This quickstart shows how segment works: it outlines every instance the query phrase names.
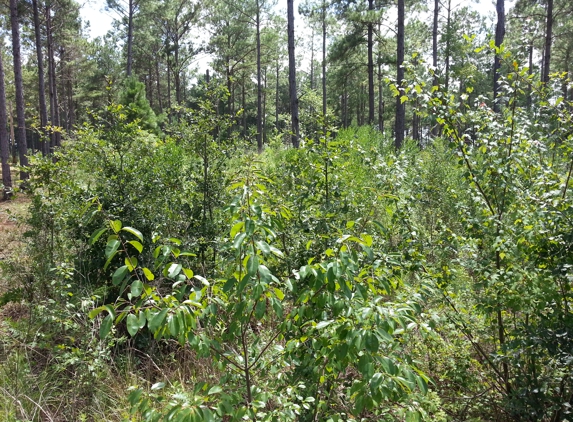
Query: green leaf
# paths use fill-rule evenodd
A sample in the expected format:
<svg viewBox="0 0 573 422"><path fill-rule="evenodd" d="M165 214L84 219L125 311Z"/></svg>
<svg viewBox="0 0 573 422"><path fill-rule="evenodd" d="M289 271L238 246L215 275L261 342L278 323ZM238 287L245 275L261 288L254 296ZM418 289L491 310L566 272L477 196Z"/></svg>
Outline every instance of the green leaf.
<svg viewBox="0 0 573 422"><path fill-rule="evenodd" d="M237 281L238 280L234 277L230 277L226 282L223 287L223 292L228 292L233 288Z"/></svg>
<svg viewBox="0 0 573 422"><path fill-rule="evenodd" d="M116 270L112 276L112 283L116 286L120 284L125 278L129 272L127 265L125 265L120 267Z"/></svg>
<svg viewBox="0 0 573 422"><path fill-rule="evenodd" d="M99 335L102 340L106 338L110 331L113 323L113 318L112 314L108 314L103 320L100 326Z"/></svg>
<svg viewBox="0 0 573 422"><path fill-rule="evenodd" d="M365 335L365 346L366 350L372 353L376 353L378 351L379 347L379 341L375 334L370 332Z"/></svg>
<svg viewBox="0 0 573 422"><path fill-rule="evenodd" d="M94 231L89 240L89 244L92 245L106 232L107 232L108 228L106 227Z"/></svg>
<svg viewBox="0 0 573 422"><path fill-rule="evenodd" d="M256 273L259 265L259 261L257 256L255 255L251 255L248 260L247 265L247 272L249 276L254 276Z"/></svg>
<svg viewBox="0 0 573 422"><path fill-rule="evenodd" d="M207 395L211 395L221 393L223 390L221 386L217 385L215 386L214 386L208 391Z"/></svg>
<svg viewBox="0 0 573 422"><path fill-rule="evenodd" d="M282 258L284 256L283 252L276 248L277 247L270 246L270 251L275 255Z"/></svg>
<svg viewBox="0 0 573 422"><path fill-rule="evenodd" d="M260 320L264 317L266 310L266 301L264 297L263 296L257 303L255 310L255 317Z"/></svg>
<svg viewBox="0 0 573 422"><path fill-rule="evenodd" d="M269 254L271 250L270 247L267 242L260 240L259 240L255 242L255 243L258 248L263 254L267 255Z"/></svg>
<svg viewBox="0 0 573 422"><path fill-rule="evenodd" d="M120 220L113 220L115 221L110 221L110 226L115 233L117 233L121 230L122 226L122 224Z"/></svg>
<svg viewBox="0 0 573 422"><path fill-rule="evenodd" d="M283 292L279 289L278 288L274 288L273 290L277 298L281 301L283 300L285 296Z"/></svg>
<svg viewBox="0 0 573 422"><path fill-rule="evenodd" d="M179 335L180 329L179 319L178 319L177 315L170 315L168 318L168 327L169 331L172 336L176 337Z"/></svg>
<svg viewBox="0 0 573 422"><path fill-rule="evenodd" d="M408 411L406 414L406 422L420 422L421 420L421 416L419 412L417 411Z"/></svg>
<svg viewBox="0 0 573 422"><path fill-rule="evenodd" d="M154 333L158 331L162 326L168 311L167 307L159 312L149 319L148 326L151 332Z"/></svg>
<svg viewBox="0 0 573 422"><path fill-rule="evenodd" d="M182 269L182 265L181 264L171 263L167 271L167 276L172 279L175 279Z"/></svg>
<svg viewBox="0 0 573 422"><path fill-rule="evenodd" d="M128 243L135 247L135 248L140 254L143 250L143 246L139 241L133 240L131 241L128 242Z"/></svg>
<svg viewBox="0 0 573 422"><path fill-rule="evenodd" d="M139 297L141 294L143 290L143 283L139 280L134 280L132 284L131 285L131 293L133 297Z"/></svg>
<svg viewBox="0 0 573 422"><path fill-rule="evenodd" d="M124 227L120 230L125 231L135 236L142 242L143 242L143 236L141 232L134 228L130 227Z"/></svg>
<svg viewBox="0 0 573 422"><path fill-rule="evenodd" d="M239 222L234 225L233 226L230 232L230 238L235 238L236 234L243 228L244 224L244 222L242 221L240 222Z"/></svg>
<svg viewBox="0 0 573 422"><path fill-rule="evenodd" d="M126 321L127 329L128 333L133 337L139 330L140 329L139 322L138 318L133 314L129 314L127 317Z"/></svg>
<svg viewBox="0 0 573 422"><path fill-rule="evenodd" d="M186 268L182 268L183 272L188 279L192 279L194 276L194 272L190 269Z"/></svg>
<svg viewBox="0 0 573 422"><path fill-rule="evenodd" d="M143 272L148 281L153 281L155 277L153 273L147 268L143 268Z"/></svg>
<svg viewBox="0 0 573 422"><path fill-rule="evenodd" d="M105 250L105 255L107 259L109 259L113 257L117 251L120 245L121 244L119 240L115 239L110 239L107 244Z"/></svg>
<svg viewBox="0 0 573 422"><path fill-rule="evenodd" d="M154 391L162 389L165 387L165 383L163 382L157 382L151 386L151 390Z"/></svg>
<svg viewBox="0 0 573 422"><path fill-rule="evenodd" d="M138 261L136 257L126 257L124 261L130 272L131 272L137 267Z"/></svg>
<svg viewBox="0 0 573 422"><path fill-rule="evenodd" d="M238 235L237 236L234 241L233 246L234 249L240 249L241 246L246 236L246 233L242 233Z"/></svg>
<svg viewBox="0 0 573 422"><path fill-rule="evenodd" d="M326 321L322 321L317 324L315 328L319 330L324 328L328 326L334 322L334 320L328 320Z"/></svg>

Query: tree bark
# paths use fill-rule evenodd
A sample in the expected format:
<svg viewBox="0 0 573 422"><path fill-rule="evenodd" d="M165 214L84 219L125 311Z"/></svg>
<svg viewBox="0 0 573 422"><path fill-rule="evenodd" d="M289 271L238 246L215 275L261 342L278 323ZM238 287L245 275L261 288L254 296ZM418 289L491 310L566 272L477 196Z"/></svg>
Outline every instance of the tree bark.
<svg viewBox="0 0 573 422"><path fill-rule="evenodd" d="M546 83L549 82L550 67L551 57L552 37L553 19L553 0L547 0L547 8L546 27L545 42L543 64L544 65L542 77L542 82Z"/></svg>
<svg viewBox="0 0 573 422"><path fill-rule="evenodd" d="M37 0L32 0L34 21L35 45L38 65L39 103L40 127L43 138L42 139L42 151L43 155L47 155L49 151L49 147L45 131L48 119L47 118L47 110L45 94L45 89L44 70L42 49L41 36L41 31L39 17L38 5Z"/></svg>
<svg viewBox="0 0 573 422"><path fill-rule="evenodd" d="M4 79L4 73L2 59L2 45L0 45L0 156L2 175L3 195L4 199L9 199L12 188L11 172L10 165L10 150L9 139L7 131L8 121L7 123L6 102Z"/></svg>
<svg viewBox="0 0 573 422"><path fill-rule="evenodd" d="M262 153L263 148L262 129L262 95L261 72L261 51L260 28L260 4L259 0L257 0L256 5L256 43L257 65L257 133L256 137L257 141L257 149L259 154Z"/></svg>
<svg viewBox="0 0 573 422"><path fill-rule="evenodd" d="M323 0L322 9L322 111L324 119L326 119L327 109L327 101L326 78L326 4L325 0Z"/></svg>
<svg viewBox="0 0 573 422"><path fill-rule="evenodd" d="M48 54L49 76L51 108L50 110L51 118L51 122L54 127L53 131L51 147L57 147L61 146L60 118L59 113L59 104L57 92L55 56L54 51L51 18L51 10L49 4L46 8L46 27L48 46Z"/></svg>
<svg viewBox="0 0 573 422"><path fill-rule="evenodd" d="M296 84L295 40L294 37L294 11L293 0L287 0L287 22L288 44L289 66L289 87L291 120L292 140L292 144L294 148L299 148L299 138L300 134L299 129L298 100Z"/></svg>
<svg viewBox="0 0 573 422"><path fill-rule="evenodd" d="M400 92L396 99L395 133L395 148L399 150L402 146L404 138L405 120L405 106L401 99L402 93L401 83L404 78L404 71L403 67L404 57L404 31L405 7L404 0L398 0L398 20L397 43L397 79L396 81L398 89Z"/></svg>
<svg viewBox="0 0 573 422"><path fill-rule="evenodd" d="M128 9L129 7L128 14L128 19L127 54L127 77L130 77L132 72L132 55L133 33L133 18L135 10L135 5L134 0L129 0Z"/></svg>
<svg viewBox="0 0 573 422"><path fill-rule="evenodd" d="M369 16L368 26L368 38L367 42L368 58L368 101L369 107L368 124L371 125L374 123L375 110L374 106L375 102L374 79L373 45L373 23L371 22L372 16ZM368 10L373 12L374 8L374 0L368 0Z"/></svg>
<svg viewBox="0 0 573 422"><path fill-rule="evenodd" d="M505 15L504 0L497 0L496 7L497 17L497 21L495 39L495 46L500 47L503 42L505 33ZM499 114L500 110L500 106L498 97L500 93L499 79L500 75L501 62L499 54L495 54L494 59L494 82L493 89L494 111Z"/></svg>
<svg viewBox="0 0 573 422"><path fill-rule="evenodd" d="M18 145L20 164L22 168L20 172L20 179L24 181L29 178L29 173L24 169L28 166L26 133L25 122L25 109L23 89L23 82L21 60L21 51L17 0L10 0L10 15L12 35L12 44L14 68L16 103L17 126L16 131L16 137Z"/></svg>

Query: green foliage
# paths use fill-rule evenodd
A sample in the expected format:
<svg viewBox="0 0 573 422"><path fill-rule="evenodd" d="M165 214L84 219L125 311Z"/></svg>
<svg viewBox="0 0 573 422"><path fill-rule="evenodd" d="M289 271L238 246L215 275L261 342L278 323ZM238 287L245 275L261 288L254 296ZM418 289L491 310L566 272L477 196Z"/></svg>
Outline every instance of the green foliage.
<svg viewBox="0 0 573 422"><path fill-rule="evenodd" d="M143 129L151 133L159 134L158 121L157 117L151 107L146 97L144 84L140 82L134 77L129 77L124 83L124 87L120 95L120 104L125 107L124 111L126 115L126 120L128 123L135 122Z"/></svg>

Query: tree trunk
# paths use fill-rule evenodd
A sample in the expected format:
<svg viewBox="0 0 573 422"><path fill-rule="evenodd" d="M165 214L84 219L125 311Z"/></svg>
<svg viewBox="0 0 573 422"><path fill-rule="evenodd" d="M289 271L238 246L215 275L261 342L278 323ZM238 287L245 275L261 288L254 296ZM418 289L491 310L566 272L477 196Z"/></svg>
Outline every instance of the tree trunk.
<svg viewBox="0 0 573 422"><path fill-rule="evenodd" d="M163 113L163 108L161 96L160 82L159 61L160 60L156 60L155 66L156 80L157 97L158 101L159 111L161 113Z"/></svg>
<svg viewBox="0 0 573 422"><path fill-rule="evenodd" d="M529 53L528 74L530 78L533 73L533 40L530 40L529 50L528 53ZM528 85L527 102L527 108L531 110L532 100L532 87L529 83Z"/></svg>
<svg viewBox="0 0 573 422"><path fill-rule="evenodd" d="M498 20L497 21L495 39L495 46L498 47L503 43L505 32L505 15L504 0L497 0L496 6L497 16ZM500 109L500 106L498 97L500 93L499 79L500 75L501 62L499 54L495 54L494 59L494 82L493 89L494 111L499 113Z"/></svg>
<svg viewBox="0 0 573 422"><path fill-rule="evenodd" d="M438 41L439 7L440 3L439 0L434 0L433 30L432 31L432 65L434 69L433 86L439 86L437 63L438 63ZM436 122L431 129L433 137L438 136L439 132L439 126Z"/></svg>
<svg viewBox="0 0 573 422"><path fill-rule="evenodd" d="M326 119L327 107L327 102L326 79L326 5L325 0L323 0L322 9L322 111L324 119Z"/></svg>
<svg viewBox="0 0 573 422"><path fill-rule="evenodd" d="M546 83L549 82L550 67L551 57L552 37L553 17L553 0L547 0L547 8L546 27L545 42L543 63L544 67L543 66L542 82Z"/></svg>
<svg viewBox="0 0 573 422"><path fill-rule="evenodd" d="M21 53L20 38L17 0L10 0L10 15L12 35L12 44L14 68L16 103L17 126L16 135L18 145L20 164L22 168L20 175L20 180L26 180L30 177L25 169L28 165L26 132L25 123L25 109L23 89L23 82L21 62Z"/></svg>
<svg viewBox="0 0 573 422"><path fill-rule="evenodd" d="M404 35L405 27L404 29L405 9L404 0L398 0L398 19L397 42L397 78L396 82L400 93L396 99L395 131L395 148L399 150L402 146L404 138L405 120L405 107L401 97L403 92L401 87L402 81L404 78L404 70L402 66L404 61Z"/></svg>
<svg viewBox="0 0 573 422"><path fill-rule="evenodd" d="M279 55L277 51L276 70L276 76L275 97L275 127L278 131L279 115L279 78L280 74Z"/></svg>
<svg viewBox="0 0 573 422"><path fill-rule="evenodd" d="M262 95L261 72L261 51L260 28L260 4L258 0L257 0L256 5L256 32L257 76L257 133L256 137L257 143L257 149L259 154L262 153L263 146L262 131Z"/></svg>
<svg viewBox="0 0 573 422"><path fill-rule="evenodd" d="M37 0L32 0L34 21L35 45L38 65L38 81L39 87L38 91L39 95L39 101L40 127L42 135L42 151L43 155L47 155L49 151L49 147L46 136L45 129L47 122L47 109L45 95L45 89L44 72L42 48L41 37L41 31L39 17L38 5Z"/></svg>
<svg viewBox="0 0 573 422"><path fill-rule="evenodd" d="M368 124L371 125L374 123L375 110L374 107L375 102L374 79L373 45L373 23L371 22L372 16L369 16L368 27L368 38L367 42L368 58L368 101L369 107ZM374 8L374 0L368 0L368 10L373 12Z"/></svg>
<svg viewBox="0 0 573 422"><path fill-rule="evenodd" d="M446 29L447 33L446 40L446 46L445 69L445 81L444 85L446 93L448 92L449 88L450 59L451 32L451 0L448 0L447 12Z"/></svg>
<svg viewBox="0 0 573 422"><path fill-rule="evenodd" d="M10 148L8 134L6 130L8 126L6 108L6 101L4 81L4 73L2 59L2 45L0 45L0 157L2 174L3 196L4 199L9 199L12 189L12 185L10 163Z"/></svg>
<svg viewBox="0 0 573 422"><path fill-rule="evenodd" d="M129 0L128 9L128 24L127 47L127 77L130 77L132 72L132 55L133 33L133 18L135 10L134 0Z"/></svg>
<svg viewBox="0 0 573 422"><path fill-rule="evenodd" d="M299 125L298 104L298 100L296 84L295 51L294 24L294 11L293 0L287 0L287 22L288 44L289 66L289 85L290 105L291 119L292 141L293 148L299 148Z"/></svg>
<svg viewBox="0 0 573 422"><path fill-rule="evenodd" d="M51 19L51 10L48 5L46 8L46 28L48 44L48 49L49 81L51 92L50 91L51 103L51 108L50 112L51 116L52 124L55 128L53 132L52 148L61 146L61 134L59 129L60 125L59 104L57 92L55 57L53 43Z"/></svg>

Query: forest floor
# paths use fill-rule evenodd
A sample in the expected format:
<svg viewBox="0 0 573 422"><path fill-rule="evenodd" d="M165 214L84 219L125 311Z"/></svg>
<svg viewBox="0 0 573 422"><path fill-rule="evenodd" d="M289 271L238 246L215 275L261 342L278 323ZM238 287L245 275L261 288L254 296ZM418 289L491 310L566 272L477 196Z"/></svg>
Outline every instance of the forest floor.
<svg viewBox="0 0 573 422"><path fill-rule="evenodd" d="M26 258L25 246L22 240L26 228L24 222L28 209L30 198L25 194L21 193L17 193L9 200L0 200L0 299L7 292L11 290L16 289L20 286L22 281L19 277L14 276L19 273L16 268L28 268L25 264ZM0 316L4 316L7 310L10 315L11 311L3 308L0 312ZM14 181L18 179L15 171L12 176Z"/></svg>

